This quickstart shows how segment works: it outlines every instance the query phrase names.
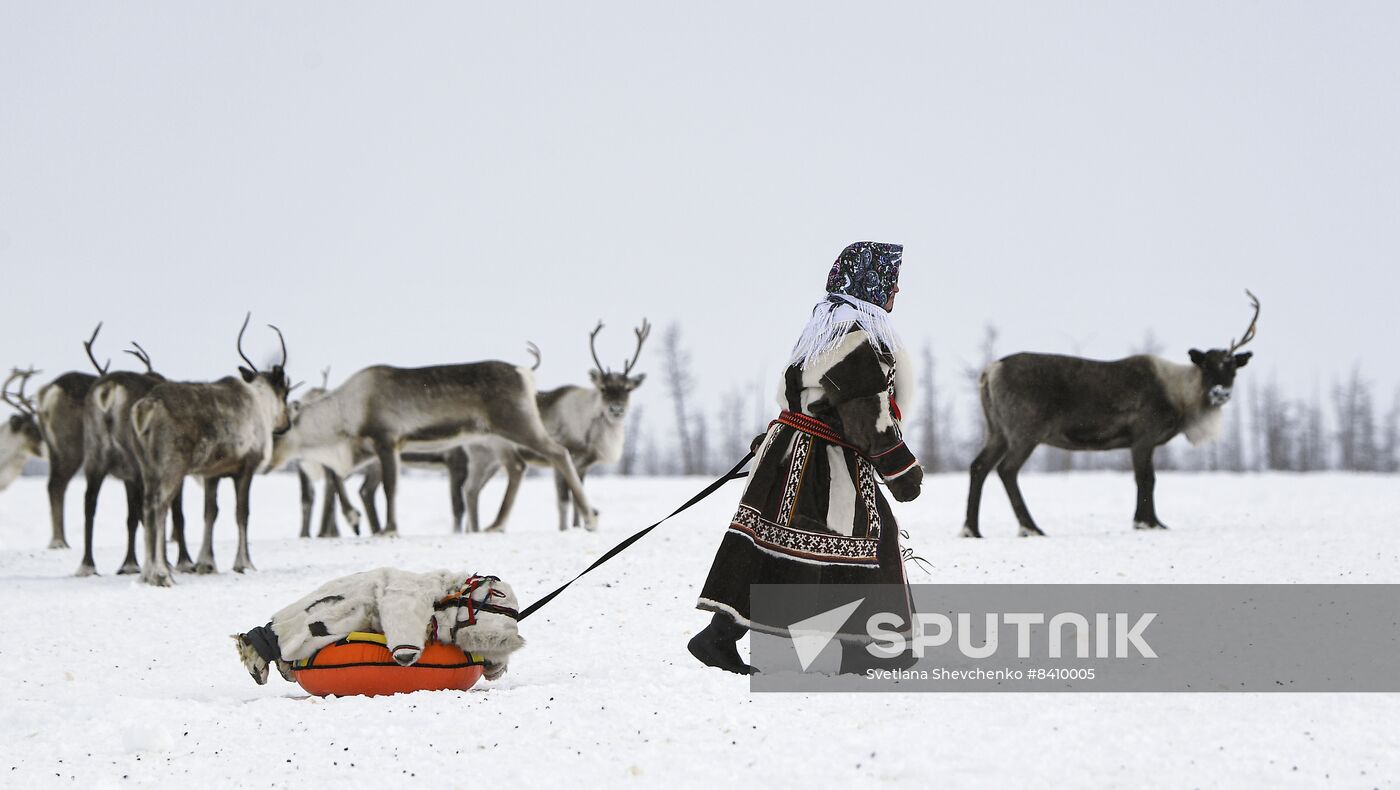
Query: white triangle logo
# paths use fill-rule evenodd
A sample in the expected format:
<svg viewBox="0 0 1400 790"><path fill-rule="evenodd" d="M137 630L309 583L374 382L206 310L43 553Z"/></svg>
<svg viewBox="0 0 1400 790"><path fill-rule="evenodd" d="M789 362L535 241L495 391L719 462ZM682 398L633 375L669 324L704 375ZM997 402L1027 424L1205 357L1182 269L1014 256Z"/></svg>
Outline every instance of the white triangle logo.
<svg viewBox="0 0 1400 790"><path fill-rule="evenodd" d="M803 671L807 671L844 625L851 615L866 600L862 598L855 601L792 624L789 629L792 636L792 643L797 654Z"/></svg>

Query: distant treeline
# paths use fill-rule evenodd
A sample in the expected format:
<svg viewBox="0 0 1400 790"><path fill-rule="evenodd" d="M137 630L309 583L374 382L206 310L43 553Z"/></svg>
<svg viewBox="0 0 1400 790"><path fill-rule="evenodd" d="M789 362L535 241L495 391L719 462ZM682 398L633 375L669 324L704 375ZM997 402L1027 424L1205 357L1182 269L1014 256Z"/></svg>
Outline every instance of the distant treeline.
<svg viewBox="0 0 1400 790"><path fill-rule="evenodd" d="M1357 366L1324 393L1320 388L1302 397L1284 391L1272 376L1253 366L1240 372L1232 401L1226 405L1222 433L1217 441L1195 448L1179 438L1156 452L1158 470L1250 472L1267 470L1308 471L1333 470L1392 473L1400 471L1400 388L1383 404L1374 385ZM623 459L612 472L625 475L720 474L748 451L749 442L774 416L774 381L756 381L732 387L713 405L694 398L696 381L679 326L672 324L663 335L657 384L664 388L671 405L669 419L632 407ZM981 363L955 372L952 384L937 385L940 363L928 343L911 355L919 367L919 388L913 410L904 413L905 436L929 472L965 471L982 443L983 420L976 390L976 379L984 365L1004 355L997 348L997 330L988 326L980 348ZM1026 468L1054 472L1096 469L1131 470L1128 451L1076 453L1041 446ZM1130 353L1164 354L1151 333Z"/></svg>

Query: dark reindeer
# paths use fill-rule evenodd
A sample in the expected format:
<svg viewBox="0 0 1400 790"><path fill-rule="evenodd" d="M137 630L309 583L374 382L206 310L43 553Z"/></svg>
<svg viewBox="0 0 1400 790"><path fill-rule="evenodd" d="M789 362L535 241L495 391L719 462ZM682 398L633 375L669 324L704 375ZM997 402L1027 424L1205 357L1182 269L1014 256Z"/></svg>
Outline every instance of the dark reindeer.
<svg viewBox="0 0 1400 790"><path fill-rule="evenodd" d="M26 462L32 457L42 457L44 450L43 438L37 422L34 404L24 392L25 384L38 372L32 369L26 370L14 369L0 388L0 399L17 411L0 426L0 492L8 487L21 473ZM18 391L10 392L10 386L17 378L19 382Z"/></svg>
<svg viewBox="0 0 1400 790"><path fill-rule="evenodd" d="M1137 505L1133 525L1139 529L1166 529L1155 513L1153 451L1183 431L1193 445L1214 439L1219 429L1222 406L1230 399L1236 371L1248 363L1252 352L1235 353L1255 336L1260 307L1258 299L1247 290L1255 313L1244 336L1227 349L1189 350L1191 365L1177 364L1156 356L1140 355L1109 362L1057 355L1021 353L994 362L980 374L979 389L986 422L986 442L972 464L964 536L981 537L978 519L983 482L994 465L999 473L1024 536L1045 534L1034 524L1018 485L1017 473L1039 443L1068 450L1131 449L1137 488Z"/></svg>
<svg viewBox="0 0 1400 790"><path fill-rule="evenodd" d="M63 374L41 388L36 395L38 424L44 439L45 453L49 466L47 489L50 505L52 533L49 549L69 548L65 537L64 508L67 487L82 465L84 458L83 417L87 395L100 376L106 375L106 368L96 360L91 349L103 325L99 323L88 341L83 344L89 358L98 374L94 375L74 371Z"/></svg>
<svg viewBox="0 0 1400 790"><path fill-rule="evenodd" d="M136 455L145 489L146 562L141 580L161 587L173 584L166 557L164 527L166 514L184 476L194 475L203 478L205 531L196 573L214 573L213 527L217 517L217 485L220 478L231 477L235 482L238 543L234 572L254 570L248 553L247 536L251 484L254 474L271 468L274 434L286 430L290 422L286 400L289 388L285 368L288 353L281 331L274 327L281 345L282 361L267 371L260 371L242 350L241 343L250 315L239 331L237 350L247 367L239 367L239 377L230 376L211 383L161 383L130 407Z"/></svg>
<svg viewBox="0 0 1400 790"><path fill-rule="evenodd" d="M585 527L596 528L596 516L589 507L568 451L548 436L536 404L533 374L529 369L496 360L476 363L415 368L373 366L359 371L326 397L304 406L290 430L275 443L274 467L298 458L321 464L342 478L375 459L381 466L387 507L383 534L397 534L396 501L401 452L442 451L463 445L472 436L493 434L538 452L562 475L584 509Z"/></svg>
<svg viewBox="0 0 1400 790"><path fill-rule="evenodd" d="M84 455L82 465L86 480L84 503L84 554L75 575L82 577L96 574L93 552L94 523L100 492L106 477L111 475L124 483L127 501L128 546L125 559L117 574L133 574L141 571L136 555L137 530L144 512L144 487L136 454L136 439L131 423L131 406L167 379L152 369L150 357L140 345L133 342L134 349L126 351L144 364L146 372L118 371L105 373L94 383L85 399L83 417ZM181 481L176 488L172 504L172 532L178 547L177 570L188 572L195 568L186 544ZM109 370L110 364L99 369Z"/></svg>

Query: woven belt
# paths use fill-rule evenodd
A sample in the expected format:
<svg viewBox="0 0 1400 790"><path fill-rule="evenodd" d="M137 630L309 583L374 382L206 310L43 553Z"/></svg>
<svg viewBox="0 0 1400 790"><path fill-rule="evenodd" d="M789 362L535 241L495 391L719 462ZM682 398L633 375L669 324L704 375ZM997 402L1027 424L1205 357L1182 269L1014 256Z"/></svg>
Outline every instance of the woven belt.
<svg viewBox="0 0 1400 790"><path fill-rule="evenodd" d="M797 430L828 442L848 448L863 456L862 452L843 438L832 427L821 421L806 414L784 410L774 422L784 424Z"/></svg>

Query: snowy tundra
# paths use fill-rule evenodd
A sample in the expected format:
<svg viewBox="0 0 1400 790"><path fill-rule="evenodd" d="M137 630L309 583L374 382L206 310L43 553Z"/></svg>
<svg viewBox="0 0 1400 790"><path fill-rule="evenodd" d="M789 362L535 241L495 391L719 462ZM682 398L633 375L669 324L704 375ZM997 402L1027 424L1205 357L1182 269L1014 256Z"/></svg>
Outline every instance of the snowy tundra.
<svg viewBox="0 0 1400 790"><path fill-rule="evenodd" d="M388 698L315 699L280 681L256 687L240 665L226 635L249 628L332 577L387 564L420 571L444 567L500 575L529 603L567 579L627 534L663 515L702 486L705 480L597 477L589 491L607 516L598 532L558 532L550 480L526 479L510 533L452 535L442 478L415 476L403 480L401 537L300 540L297 480L293 474L259 477L250 535L260 558L258 572L182 576L174 589L153 588L114 573L125 551L120 497L104 499L98 517L96 578L74 578L75 550L49 550L44 480L22 477L0 496L0 609L7 632L0 642L0 785L12 787L366 786L395 780L433 787L677 786L805 786L1378 787L1400 783L1400 695L1360 694L751 694L746 679L702 667L685 652L685 641L708 620L692 605L739 493L737 482L656 531L520 625L529 645L516 656L510 675L464 693L426 693ZM1131 530L1132 477L1118 472L1026 476L1022 484L1052 538L1020 539L1004 498L988 500L982 541L959 539L966 475L933 475L919 500L895 508L912 546L931 563L931 574L910 566L915 582L1400 582L1400 479L1378 476L1161 474L1158 485L1170 531ZM230 557L235 530L220 524L220 556ZM74 518L82 499L69 497Z"/></svg>

